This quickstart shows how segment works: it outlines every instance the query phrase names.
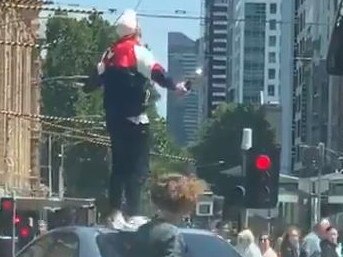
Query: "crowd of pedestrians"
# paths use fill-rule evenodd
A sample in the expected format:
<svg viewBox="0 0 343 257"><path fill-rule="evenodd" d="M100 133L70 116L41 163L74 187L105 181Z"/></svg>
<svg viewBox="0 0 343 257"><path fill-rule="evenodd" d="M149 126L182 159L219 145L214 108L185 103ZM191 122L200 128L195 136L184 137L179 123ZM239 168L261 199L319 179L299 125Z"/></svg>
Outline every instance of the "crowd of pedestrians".
<svg viewBox="0 0 343 257"><path fill-rule="evenodd" d="M312 231L302 238L299 228L293 226L289 227L281 237L277 238L273 238L267 233L262 233L256 240L251 230L245 229L238 234L237 241L236 250L240 253L242 257L343 257L343 253L341 244L339 241L339 234L337 229L332 225L328 219L323 219L313 227Z"/></svg>

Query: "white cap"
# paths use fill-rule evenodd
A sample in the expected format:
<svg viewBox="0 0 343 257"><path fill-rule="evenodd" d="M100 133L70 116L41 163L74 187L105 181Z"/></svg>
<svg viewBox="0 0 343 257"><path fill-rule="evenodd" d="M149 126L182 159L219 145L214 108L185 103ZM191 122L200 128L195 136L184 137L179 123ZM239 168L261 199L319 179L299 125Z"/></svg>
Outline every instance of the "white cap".
<svg viewBox="0 0 343 257"><path fill-rule="evenodd" d="M136 32L138 28L138 23L137 16L135 11L130 9L126 9L128 10L125 10L121 17L118 20L116 29L117 33L120 38L136 33Z"/></svg>

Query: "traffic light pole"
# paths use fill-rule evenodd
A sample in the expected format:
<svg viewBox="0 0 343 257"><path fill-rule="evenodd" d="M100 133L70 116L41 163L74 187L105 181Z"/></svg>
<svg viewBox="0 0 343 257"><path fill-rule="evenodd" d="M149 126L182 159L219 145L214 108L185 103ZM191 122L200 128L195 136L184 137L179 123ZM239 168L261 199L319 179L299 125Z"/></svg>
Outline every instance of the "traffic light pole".
<svg viewBox="0 0 343 257"><path fill-rule="evenodd" d="M16 225L14 221L15 221L16 217L16 208L17 210L16 201L16 196L15 192L12 193L13 201L13 202L12 221L11 219L12 227L12 257L15 257L16 255Z"/></svg>
<svg viewBox="0 0 343 257"><path fill-rule="evenodd" d="M65 146L63 141L62 140L60 151L60 156L61 160L60 162L58 184L58 194L60 199L63 199L64 195L64 166L65 150Z"/></svg>
<svg viewBox="0 0 343 257"><path fill-rule="evenodd" d="M321 142L321 143L318 144L318 148L320 159L320 166L318 170L318 185L317 198L318 198L317 202L317 206L316 210L317 214L316 216L317 218L317 222L319 222L321 218L321 183L323 171L325 164L325 144Z"/></svg>
<svg viewBox="0 0 343 257"><path fill-rule="evenodd" d="M248 227L248 209L244 208L242 208L241 211L241 223L244 229ZM242 176L245 177L247 173L246 169L247 165L247 150L243 150L242 153Z"/></svg>
<svg viewBox="0 0 343 257"><path fill-rule="evenodd" d="M242 150L242 177L245 178L247 173L247 153L250 148L251 150L252 144L252 129L248 128L244 128L243 131L241 148ZM244 227L242 228L247 228L248 226L248 219L249 217L247 208L242 208L241 211L241 219L240 224ZM242 229L241 227L240 230Z"/></svg>

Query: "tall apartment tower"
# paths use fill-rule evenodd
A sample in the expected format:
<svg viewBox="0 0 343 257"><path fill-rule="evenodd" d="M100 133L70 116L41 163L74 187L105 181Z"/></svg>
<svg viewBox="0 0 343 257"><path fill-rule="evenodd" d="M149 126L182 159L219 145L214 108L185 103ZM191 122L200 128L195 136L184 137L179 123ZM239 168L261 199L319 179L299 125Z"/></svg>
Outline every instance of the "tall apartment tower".
<svg viewBox="0 0 343 257"><path fill-rule="evenodd" d="M279 104L280 100L280 46L281 28L280 24L281 16L281 0L236 0L234 8L234 19L235 23L233 28L232 43L232 86L230 90L233 96L234 102L240 103L255 104L261 103L266 104Z"/></svg>
<svg viewBox="0 0 343 257"><path fill-rule="evenodd" d="M228 100L228 91L231 81L229 74L229 52L231 48L229 28L230 13L233 0L205 0L204 16L205 20L204 27L204 35L205 55L204 70L206 78L206 95L207 101L206 105L207 117L211 115L218 105Z"/></svg>
<svg viewBox="0 0 343 257"><path fill-rule="evenodd" d="M172 136L177 144L181 146L186 146L195 142L197 134L199 122L199 91L200 87L193 86L192 92L184 97L175 96L175 92L167 92L167 127L169 132ZM172 77L179 81L183 81L189 79L196 80L196 70L198 65L197 52L198 43L192 40L182 33L176 32L170 32L168 35L168 70Z"/></svg>

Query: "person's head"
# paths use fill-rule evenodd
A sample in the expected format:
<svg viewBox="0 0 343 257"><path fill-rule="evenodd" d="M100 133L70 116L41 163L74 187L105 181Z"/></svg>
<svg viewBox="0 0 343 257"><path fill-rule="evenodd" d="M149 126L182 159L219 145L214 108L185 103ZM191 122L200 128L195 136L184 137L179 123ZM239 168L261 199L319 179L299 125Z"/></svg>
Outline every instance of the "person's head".
<svg viewBox="0 0 343 257"><path fill-rule="evenodd" d="M321 238L325 238L327 233L327 229L330 227L331 227L330 221L327 219L323 219L318 223L316 224L314 228L314 232Z"/></svg>
<svg viewBox="0 0 343 257"><path fill-rule="evenodd" d="M326 231L327 235L326 236L328 241L329 241L334 244L337 244L338 242L338 230L335 228L331 226L329 227L328 227Z"/></svg>
<svg viewBox="0 0 343 257"><path fill-rule="evenodd" d="M246 229L238 233L237 240L237 245L243 248L249 247L253 242L254 244L255 238L251 230L247 229Z"/></svg>
<svg viewBox="0 0 343 257"><path fill-rule="evenodd" d="M176 218L182 218L182 216L190 214L194 209L199 195L204 192L206 188L206 183L198 179L194 176L186 176L178 174L167 174L152 179L151 190L151 199L154 204L162 213L167 214Z"/></svg>
<svg viewBox="0 0 343 257"><path fill-rule="evenodd" d="M136 36L139 40L141 36L141 30L138 22L137 15L135 11L130 9L128 9L124 11L124 12L120 17L117 22L116 27L116 31L120 39L121 38L129 36Z"/></svg>
<svg viewBox="0 0 343 257"><path fill-rule="evenodd" d="M268 233L262 233L259 238L259 244L260 248L263 252L269 249L271 245L271 239Z"/></svg>
<svg viewBox="0 0 343 257"><path fill-rule="evenodd" d="M290 245L294 247L298 247L299 246L300 238L300 231L294 226L290 226L292 227L289 227L283 237L282 244L285 245Z"/></svg>

